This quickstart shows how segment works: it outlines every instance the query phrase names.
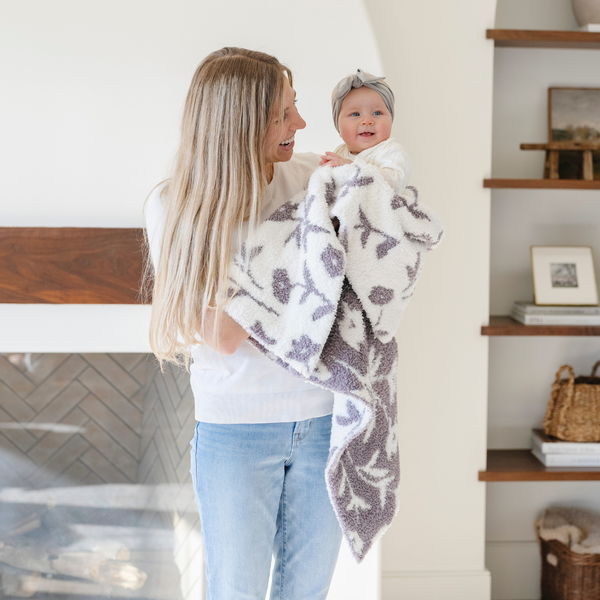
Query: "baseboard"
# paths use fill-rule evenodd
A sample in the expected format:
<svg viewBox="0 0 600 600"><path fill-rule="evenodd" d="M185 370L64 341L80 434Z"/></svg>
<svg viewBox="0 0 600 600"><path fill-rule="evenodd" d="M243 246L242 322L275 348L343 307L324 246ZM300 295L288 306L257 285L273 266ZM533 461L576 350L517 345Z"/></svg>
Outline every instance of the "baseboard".
<svg viewBox="0 0 600 600"><path fill-rule="evenodd" d="M382 584L382 600L388 600L408 599L416 600L490 600L491 594L491 582L489 570L480 571L436 571L414 572L384 572Z"/></svg>

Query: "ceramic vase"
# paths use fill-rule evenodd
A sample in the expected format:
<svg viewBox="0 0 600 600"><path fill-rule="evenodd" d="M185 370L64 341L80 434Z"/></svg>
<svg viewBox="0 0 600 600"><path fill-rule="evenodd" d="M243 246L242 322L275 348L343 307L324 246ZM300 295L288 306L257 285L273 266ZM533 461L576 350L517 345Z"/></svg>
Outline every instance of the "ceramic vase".
<svg viewBox="0 0 600 600"><path fill-rule="evenodd" d="M575 18L580 26L584 26L590 24L600 24L600 0L571 0Z"/></svg>

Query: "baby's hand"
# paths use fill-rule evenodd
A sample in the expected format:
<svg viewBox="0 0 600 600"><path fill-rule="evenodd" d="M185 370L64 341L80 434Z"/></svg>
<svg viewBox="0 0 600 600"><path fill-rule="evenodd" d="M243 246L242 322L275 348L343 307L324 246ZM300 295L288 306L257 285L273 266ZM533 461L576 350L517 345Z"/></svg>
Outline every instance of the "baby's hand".
<svg viewBox="0 0 600 600"><path fill-rule="evenodd" d="M321 156L320 166L327 166L336 167L341 166L347 164L351 164L352 162L351 160L345 159L338 155L332 152L326 152L325 155Z"/></svg>

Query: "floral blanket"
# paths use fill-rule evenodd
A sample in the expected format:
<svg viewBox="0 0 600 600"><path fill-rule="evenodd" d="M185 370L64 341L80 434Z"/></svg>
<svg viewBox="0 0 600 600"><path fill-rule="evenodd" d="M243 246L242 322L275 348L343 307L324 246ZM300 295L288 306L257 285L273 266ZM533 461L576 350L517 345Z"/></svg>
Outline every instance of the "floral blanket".
<svg viewBox="0 0 600 600"><path fill-rule="evenodd" d="M396 383L398 352L394 337L423 267L426 252L437 247L443 236L442 222L432 210L419 202L416 188L408 187L403 195L396 195L375 167L366 164L319 168L312 174L307 190L277 209L258 229L233 259L231 291L238 290L225 310L252 335L250 341L279 365L335 394L330 451L325 474L329 495L346 539L356 560L360 562L374 543L390 525L398 509L400 469L398 456ZM334 216L340 221L337 235L331 220Z"/></svg>

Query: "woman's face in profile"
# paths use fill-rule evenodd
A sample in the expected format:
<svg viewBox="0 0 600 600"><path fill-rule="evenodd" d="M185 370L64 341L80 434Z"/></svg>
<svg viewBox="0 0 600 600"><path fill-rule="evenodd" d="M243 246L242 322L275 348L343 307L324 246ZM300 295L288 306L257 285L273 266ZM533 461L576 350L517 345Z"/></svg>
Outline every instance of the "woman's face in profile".
<svg viewBox="0 0 600 600"><path fill-rule="evenodd" d="M300 115L295 105L295 92L285 77L283 90L284 104L284 110L283 123L278 116L271 124L268 131L265 146L265 159L267 163L284 162L290 160L293 154L295 131L305 128L306 123Z"/></svg>

